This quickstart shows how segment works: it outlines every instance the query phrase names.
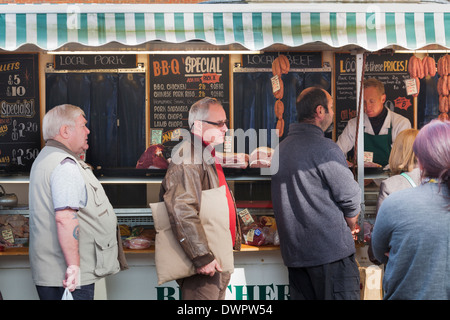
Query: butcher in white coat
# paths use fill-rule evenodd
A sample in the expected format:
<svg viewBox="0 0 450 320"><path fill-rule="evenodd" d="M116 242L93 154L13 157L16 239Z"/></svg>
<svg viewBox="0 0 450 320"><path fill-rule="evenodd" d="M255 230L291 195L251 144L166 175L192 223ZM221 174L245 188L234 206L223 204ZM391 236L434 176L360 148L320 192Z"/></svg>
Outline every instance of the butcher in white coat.
<svg viewBox="0 0 450 320"><path fill-rule="evenodd" d="M385 89L383 83L376 79L372 78L364 81L364 151L373 153L373 162L384 166L388 164L392 143L400 132L406 129L411 129L411 122L406 118L390 110L384 106L386 99ZM354 147L356 134L357 118L355 117L348 121L347 126L339 137L337 143L345 155Z"/></svg>

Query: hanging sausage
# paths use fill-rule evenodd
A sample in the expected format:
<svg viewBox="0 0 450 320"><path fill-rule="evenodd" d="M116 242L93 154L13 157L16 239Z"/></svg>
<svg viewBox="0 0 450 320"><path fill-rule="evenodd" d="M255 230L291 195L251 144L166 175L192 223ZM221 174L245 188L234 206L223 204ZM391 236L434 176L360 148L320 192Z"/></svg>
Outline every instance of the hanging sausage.
<svg viewBox="0 0 450 320"><path fill-rule="evenodd" d="M272 62L272 71L273 75L272 82L273 93L276 99L274 109L277 120L276 129L278 130L277 134L280 138L284 132L284 119L283 121L284 105L281 99L283 98L284 90L284 86L283 82L281 78L281 74L287 74L290 68L290 64L288 58L284 55L280 55Z"/></svg>
<svg viewBox="0 0 450 320"><path fill-rule="evenodd" d="M439 113L438 119L443 120L449 120L450 104L450 55L446 54L439 59L437 65L437 73L439 74L439 78L437 84L437 89L439 97L439 109L440 115Z"/></svg>

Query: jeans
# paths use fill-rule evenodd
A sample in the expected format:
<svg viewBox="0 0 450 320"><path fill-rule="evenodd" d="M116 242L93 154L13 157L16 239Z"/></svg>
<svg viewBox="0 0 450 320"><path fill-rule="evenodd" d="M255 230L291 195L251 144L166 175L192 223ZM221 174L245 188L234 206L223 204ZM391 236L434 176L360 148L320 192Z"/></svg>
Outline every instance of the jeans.
<svg viewBox="0 0 450 320"><path fill-rule="evenodd" d="M57 287L37 286L36 287L40 300L61 300L65 289L64 287ZM74 300L93 300L94 294L95 284L93 284L82 286L71 292L72 296Z"/></svg>

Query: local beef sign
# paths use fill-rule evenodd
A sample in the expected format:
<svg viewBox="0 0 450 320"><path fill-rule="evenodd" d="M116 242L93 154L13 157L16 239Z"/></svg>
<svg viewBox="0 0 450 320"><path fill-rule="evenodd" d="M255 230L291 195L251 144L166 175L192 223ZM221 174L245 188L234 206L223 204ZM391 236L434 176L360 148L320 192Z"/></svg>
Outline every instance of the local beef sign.
<svg viewBox="0 0 450 320"><path fill-rule="evenodd" d="M13 171L29 171L32 163L38 154L41 147L40 132L40 117L38 75L38 54L16 54L12 55L6 54L0 56L0 170Z"/></svg>
<svg viewBox="0 0 450 320"><path fill-rule="evenodd" d="M150 55L150 126L153 132L160 130L162 134L154 135L160 137L158 141L152 139L153 143L161 144L165 146L164 154L166 158L170 157L171 150L179 141L170 141L177 136L177 129L181 128L188 129L188 115L191 104L205 97L217 98L222 104L229 118L229 59L228 55Z"/></svg>

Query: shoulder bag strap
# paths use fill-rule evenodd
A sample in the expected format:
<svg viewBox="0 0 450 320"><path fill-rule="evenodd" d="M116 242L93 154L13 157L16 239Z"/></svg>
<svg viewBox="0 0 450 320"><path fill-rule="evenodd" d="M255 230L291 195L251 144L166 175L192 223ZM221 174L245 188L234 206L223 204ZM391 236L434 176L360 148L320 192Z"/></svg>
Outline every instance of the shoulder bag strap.
<svg viewBox="0 0 450 320"><path fill-rule="evenodd" d="M411 177L404 172L402 172L401 175L406 178L411 185L412 187L416 187L417 186Z"/></svg>

